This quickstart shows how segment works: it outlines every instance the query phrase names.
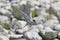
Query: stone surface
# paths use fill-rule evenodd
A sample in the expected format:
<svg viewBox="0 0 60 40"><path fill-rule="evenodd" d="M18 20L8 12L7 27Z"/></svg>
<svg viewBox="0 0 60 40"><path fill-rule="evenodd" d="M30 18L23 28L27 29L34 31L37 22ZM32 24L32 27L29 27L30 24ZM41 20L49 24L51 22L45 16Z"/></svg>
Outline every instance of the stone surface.
<svg viewBox="0 0 60 40"><path fill-rule="evenodd" d="M11 0L0 0L0 40L59 40L60 39L60 0L12 0L12 1ZM22 20L17 20L16 16L19 16L17 15L15 16L12 14L15 13L13 10L13 8L11 7L11 3L13 6L16 6L18 8L21 7L21 9L24 9L23 7L21 7L22 5L26 5L27 7L25 7L26 8L25 11L23 13L27 14L27 11L29 14L32 13L32 11L36 10L36 13L37 14L36 17L32 18L32 15L28 15L31 16L32 19L28 18L26 15L24 15L24 18L26 18L26 20L22 19ZM11 23L11 27L10 30L7 30L3 28L3 26L1 26L2 24L8 24ZM30 22L29 22L29 20L34 20L34 23L30 21ZM52 7L53 11L50 10L49 8ZM31 23L32 25L26 23L28 22ZM28 9L27 7L29 7L29 10L26 10L26 9ZM22 12L16 12L16 13L22 13ZM28 12L29 10L31 10L31 12ZM36 23L34 26L33 24ZM50 15L50 13L53 13ZM21 10L19 9L18 11ZM15 11L17 11L17 9ZM28 21L27 19L29 19ZM8 27L7 25L6 27ZM51 11L51 12L48 11ZM1 24L1 23L3 23ZM34 12L35 13L35 12ZM23 16L22 16L23 17ZM23 20L24 20L24 21Z"/></svg>
<svg viewBox="0 0 60 40"><path fill-rule="evenodd" d="M0 15L0 23L8 24L10 21L10 19L6 16L4 16Z"/></svg>
<svg viewBox="0 0 60 40"><path fill-rule="evenodd" d="M37 34L39 33L35 32L29 31L31 32L27 32L26 31L25 36L31 40L42 40L42 37Z"/></svg>
<svg viewBox="0 0 60 40"><path fill-rule="evenodd" d="M43 34L45 38L46 37L48 39L52 39L57 37L57 31L53 31L51 28L47 27L46 27L44 31L43 29L42 36Z"/></svg>

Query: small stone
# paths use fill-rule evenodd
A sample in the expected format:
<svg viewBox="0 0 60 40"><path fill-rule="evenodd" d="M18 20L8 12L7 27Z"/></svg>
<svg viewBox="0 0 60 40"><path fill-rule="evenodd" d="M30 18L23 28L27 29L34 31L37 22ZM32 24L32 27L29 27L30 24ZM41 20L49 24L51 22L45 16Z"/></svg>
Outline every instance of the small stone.
<svg viewBox="0 0 60 40"><path fill-rule="evenodd" d="M57 39L52 39L55 40L60 40L56 38Z"/></svg>

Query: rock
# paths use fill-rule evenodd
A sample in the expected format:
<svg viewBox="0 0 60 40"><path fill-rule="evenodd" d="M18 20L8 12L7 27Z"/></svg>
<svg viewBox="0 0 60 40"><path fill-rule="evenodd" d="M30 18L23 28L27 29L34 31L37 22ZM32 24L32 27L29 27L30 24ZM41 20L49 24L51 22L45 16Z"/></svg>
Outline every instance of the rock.
<svg viewBox="0 0 60 40"><path fill-rule="evenodd" d="M7 30L5 29L0 25L0 40L28 40L29 39L29 40L59 40L60 39L60 25L58 20L60 20L60 0L0 0L0 23L2 23L2 24L8 24L9 23L12 22L12 24L10 30ZM34 23L36 22L37 24L33 25L33 22L30 21L28 20L27 21L23 21L23 20L18 20L14 18L14 14L12 14L12 8L11 8L11 3L13 6L18 7L18 8L21 7L24 4L24 5L27 5L31 9L31 12L36 9L37 12L36 13L37 14L37 17L32 18L32 16L31 17L32 19L33 19ZM52 12L55 11L55 13L51 15L49 15L49 9L51 7L53 8L53 11ZM28 23L31 23L32 25L30 25ZM26 17L26 20L27 18L29 19L28 17ZM22 7L22 9L25 9ZM17 10L14 10L17 11ZM8 1L10 1L8 2ZM56 14L58 14L56 15ZM56 17L56 16L58 16ZM51 19L50 18L51 17ZM29 22L27 23L27 22ZM58 1L59 1L59 2ZM26 10L27 11L27 10ZM18 12L17 12L18 13ZM29 12L30 13L30 12ZM56 14L55 13L56 13ZM55 16L54 15L55 15ZM23 16L22 16L23 17ZM50 16L50 17L49 16ZM49 17L49 18L48 17ZM24 18L23 18L24 19ZM11 20L10 20L11 19ZM28 25L27 25L28 24ZM54 30L53 30L54 29Z"/></svg>
<svg viewBox="0 0 60 40"><path fill-rule="evenodd" d="M58 20L48 20L43 24L45 27L49 27L53 29L55 28L55 26L59 24Z"/></svg>
<svg viewBox="0 0 60 40"><path fill-rule="evenodd" d="M25 38L10 38L10 40L28 40Z"/></svg>
<svg viewBox="0 0 60 40"><path fill-rule="evenodd" d="M14 32L22 33L30 29L29 28L29 27L25 25L28 24L24 21L22 21L14 19L13 18L12 23L11 31L16 31Z"/></svg>
<svg viewBox="0 0 60 40"><path fill-rule="evenodd" d="M3 34L5 33L8 34L9 30L4 29L3 26L0 25L0 33Z"/></svg>
<svg viewBox="0 0 60 40"><path fill-rule="evenodd" d="M9 40L9 38L3 35L0 35L0 40Z"/></svg>
<svg viewBox="0 0 60 40"><path fill-rule="evenodd" d="M38 16L42 16L45 17L49 15L46 11L47 10L43 7L39 7L41 8L37 9L37 14ZM42 6L42 5L41 4L41 6Z"/></svg>
<svg viewBox="0 0 60 40"><path fill-rule="evenodd" d="M27 1L25 0L23 2L23 0L20 2L20 6L21 5L25 4L26 6Z"/></svg>
<svg viewBox="0 0 60 40"><path fill-rule="evenodd" d="M26 32L25 35L28 39L33 40L42 40L42 37L37 34L39 33L30 31L28 32Z"/></svg>
<svg viewBox="0 0 60 40"><path fill-rule="evenodd" d="M42 40L42 37L37 33L41 31L42 31L43 27L44 26L40 24L38 25L33 25L29 28L31 29L27 31L24 33L24 36L31 40Z"/></svg>
<svg viewBox="0 0 60 40"><path fill-rule="evenodd" d="M57 31L53 31L51 28L47 27L43 30L42 34L45 38L50 39L56 38L57 36Z"/></svg>
<svg viewBox="0 0 60 40"><path fill-rule="evenodd" d="M60 40L56 38L54 39L52 40Z"/></svg>
<svg viewBox="0 0 60 40"><path fill-rule="evenodd" d="M0 32L4 32L3 28L0 24Z"/></svg>
<svg viewBox="0 0 60 40"><path fill-rule="evenodd" d="M58 34L58 38L60 39L60 31Z"/></svg>
<svg viewBox="0 0 60 40"><path fill-rule="evenodd" d="M55 10L59 11L60 9L60 2L55 2L57 3L52 4L52 6Z"/></svg>
<svg viewBox="0 0 60 40"><path fill-rule="evenodd" d="M12 10L11 5L11 3L7 2L6 6L4 7L6 11L7 10Z"/></svg>
<svg viewBox="0 0 60 40"><path fill-rule="evenodd" d="M13 17L12 24L13 25L14 25L15 28L17 25L17 28L21 28L20 29L24 27L27 23L25 21L17 20L14 18ZM13 27L14 26L12 26L12 27Z"/></svg>
<svg viewBox="0 0 60 40"><path fill-rule="evenodd" d="M57 32L46 32L45 35L48 39L52 39L57 37Z"/></svg>
<svg viewBox="0 0 60 40"><path fill-rule="evenodd" d="M44 28L45 27L41 24L37 24L39 25L32 25L31 27L31 31L39 32L43 30Z"/></svg>
<svg viewBox="0 0 60 40"><path fill-rule="evenodd" d="M9 35L9 38L17 38L17 39L22 37L24 35L20 35L14 34L13 35Z"/></svg>
<svg viewBox="0 0 60 40"><path fill-rule="evenodd" d="M4 28L0 26L0 40L9 40L8 34L4 29Z"/></svg>
<svg viewBox="0 0 60 40"><path fill-rule="evenodd" d="M21 26L22 29L27 23L24 21L17 21L17 23L16 24Z"/></svg>
<svg viewBox="0 0 60 40"><path fill-rule="evenodd" d="M60 24L59 24L55 26L55 30L60 31Z"/></svg>
<svg viewBox="0 0 60 40"><path fill-rule="evenodd" d="M10 20L7 16L0 15L0 23L7 24L9 24Z"/></svg>
<svg viewBox="0 0 60 40"><path fill-rule="evenodd" d="M1 10L0 8L0 11L2 14L8 16L13 14L11 12L7 10L2 8Z"/></svg>

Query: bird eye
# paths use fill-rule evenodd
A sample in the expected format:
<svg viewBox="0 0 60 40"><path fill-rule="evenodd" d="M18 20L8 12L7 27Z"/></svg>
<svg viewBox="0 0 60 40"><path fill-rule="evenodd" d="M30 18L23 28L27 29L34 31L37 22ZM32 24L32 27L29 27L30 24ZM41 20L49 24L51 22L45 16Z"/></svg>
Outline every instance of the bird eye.
<svg viewBox="0 0 60 40"><path fill-rule="evenodd" d="M32 21L35 22L35 20Z"/></svg>
<svg viewBox="0 0 60 40"><path fill-rule="evenodd" d="M42 7L42 5L37 6L40 7Z"/></svg>

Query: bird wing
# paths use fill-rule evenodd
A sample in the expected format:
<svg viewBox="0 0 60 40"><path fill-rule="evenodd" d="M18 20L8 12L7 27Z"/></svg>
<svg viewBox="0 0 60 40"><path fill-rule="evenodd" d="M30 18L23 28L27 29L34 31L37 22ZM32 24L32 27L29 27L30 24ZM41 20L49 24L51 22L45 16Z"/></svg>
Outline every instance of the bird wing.
<svg viewBox="0 0 60 40"><path fill-rule="evenodd" d="M19 7L11 6L14 8L22 15L27 23L28 24L30 24L32 22L31 18L26 14L28 13L25 13L18 8Z"/></svg>
<svg viewBox="0 0 60 40"><path fill-rule="evenodd" d="M23 5L24 9L24 12L30 17L31 12L29 7L25 5Z"/></svg>

